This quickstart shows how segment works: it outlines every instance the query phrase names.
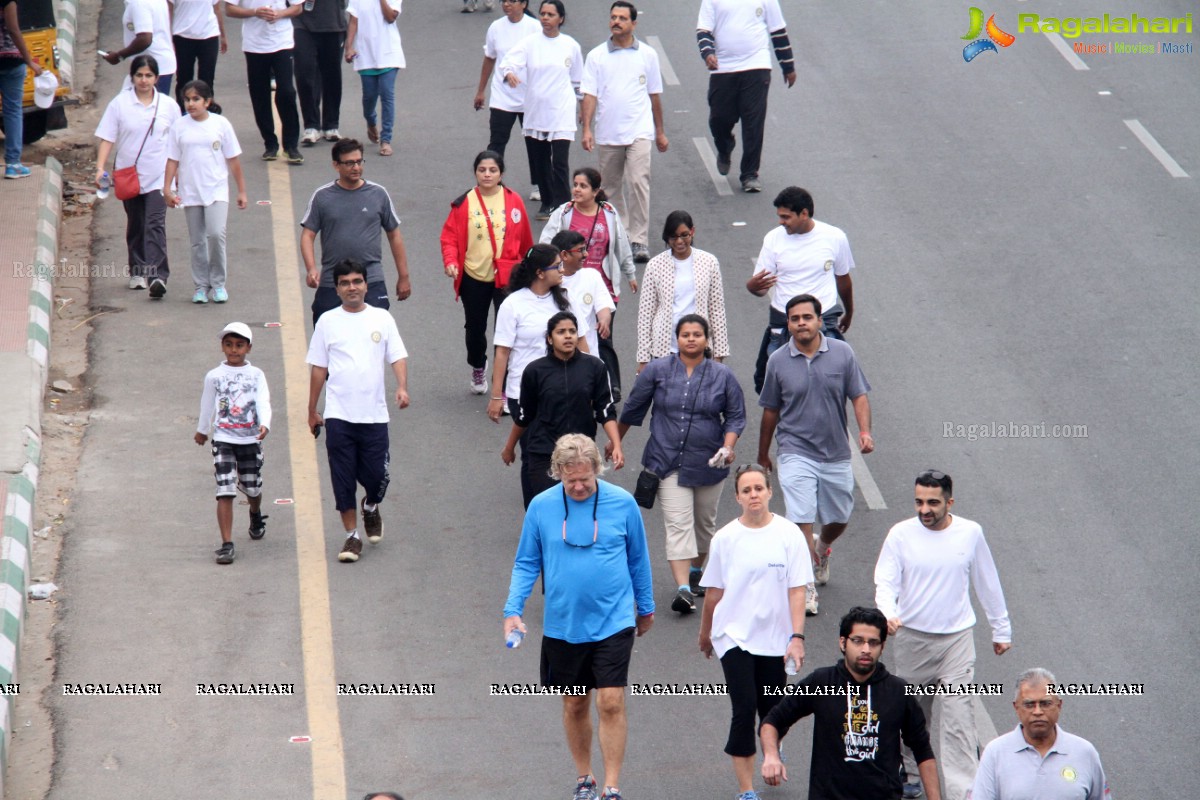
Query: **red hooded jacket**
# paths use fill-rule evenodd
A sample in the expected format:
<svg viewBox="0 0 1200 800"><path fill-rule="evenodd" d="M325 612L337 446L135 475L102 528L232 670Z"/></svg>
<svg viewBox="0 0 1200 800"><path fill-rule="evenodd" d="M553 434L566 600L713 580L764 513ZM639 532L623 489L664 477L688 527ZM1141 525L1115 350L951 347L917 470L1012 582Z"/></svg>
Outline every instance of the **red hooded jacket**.
<svg viewBox="0 0 1200 800"><path fill-rule="evenodd" d="M507 269L501 269L501 263L496 264L497 287L503 288L512 267L521 260L533 245L533 238L524 204L520 196L506 187L502 187L504 199L506 224L503 245L497 262L503 262ZM468 242L468 191L451 202L451 208L443 227L440 238L443 264L456 264L459 270L454 283L456 300L459 296L462 279L465 272L465 259Z"/></svg>

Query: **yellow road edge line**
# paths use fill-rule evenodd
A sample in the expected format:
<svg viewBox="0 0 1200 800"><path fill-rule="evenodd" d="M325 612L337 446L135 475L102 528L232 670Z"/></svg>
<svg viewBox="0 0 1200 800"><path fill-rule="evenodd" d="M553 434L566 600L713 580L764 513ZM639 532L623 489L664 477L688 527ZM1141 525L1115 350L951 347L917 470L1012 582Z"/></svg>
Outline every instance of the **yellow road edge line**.
<svg viewBox="0 0 1200 800"><path fill-rule="evenodd" d="M289 423L289 447L294 505L298 569L301 641L304 667L304 682L312 761L313 800L340 800L346 797L344 754L336 692L329 586L316 444L307 427L309 372L306 361L307 344L294 215L291 194L290 166L281 161L267 166L271 210L285 380L286 412Z"/></svg>

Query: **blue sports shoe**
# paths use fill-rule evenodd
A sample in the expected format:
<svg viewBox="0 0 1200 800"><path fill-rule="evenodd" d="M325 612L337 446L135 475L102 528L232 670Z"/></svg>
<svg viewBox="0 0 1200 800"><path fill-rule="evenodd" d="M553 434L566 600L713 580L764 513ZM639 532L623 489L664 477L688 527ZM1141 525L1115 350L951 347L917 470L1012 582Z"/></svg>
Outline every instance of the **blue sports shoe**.
<svg viewBox="0 0 1200 800"><path fill-rule="evenodd" d="M227 290L223 287L217 287L212 294L212 298L215 303L224 303L228 301L228 295Z"/></svg>
<svg viewBox="0 0 1200 800"><path fill-rule="evenodd" d="M5 165L5 179L17 179L27 177L31 174L31 170L27 167L19 163Z"/></svg>

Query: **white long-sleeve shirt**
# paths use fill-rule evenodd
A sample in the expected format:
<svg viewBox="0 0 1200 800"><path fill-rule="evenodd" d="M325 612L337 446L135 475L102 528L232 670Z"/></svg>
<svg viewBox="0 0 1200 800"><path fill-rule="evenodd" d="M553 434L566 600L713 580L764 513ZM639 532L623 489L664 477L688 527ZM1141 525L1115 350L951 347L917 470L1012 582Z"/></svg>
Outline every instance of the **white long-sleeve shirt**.
<svg viewBox="0 0 1200 800"><path fill-rule="evenodd" d="M969 594L972 584L993 629L993 642L1007 643L1012 641L1011 624L994 560L979 524L952 514L950 525L942 531L928 530L916 516L898 523L888 532L875 568L876 605L887 618L900 618L905 627L927 633L944 634L957 633L973 626L976 621Z"/></svg>
<svg viewBox="0 0 1200 800"><path fill-rule="evenodd" d="M239 368L223 363L209 371L205 378L198 421L197 431L218 441L236 444L250 444L257 440L260 425L270 429L272 416L269 391L264 373L247 362Z"/></svg>

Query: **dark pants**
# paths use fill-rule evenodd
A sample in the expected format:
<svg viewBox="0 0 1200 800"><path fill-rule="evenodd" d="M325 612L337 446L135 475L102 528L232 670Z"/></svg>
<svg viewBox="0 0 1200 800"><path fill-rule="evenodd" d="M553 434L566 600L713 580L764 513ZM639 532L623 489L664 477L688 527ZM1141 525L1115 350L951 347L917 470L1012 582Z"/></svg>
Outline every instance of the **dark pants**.
<svg viewBox="0 0 1200 800"><path fill-rule="evenodd" d="M169 74L162 74L157 78L155 86L156 90L160 93L169 96L171 95L171 89L174 73Z"/></svg>
<svg viewBox="0 0 1200 800"><path fill-rule="evenodd" d="M614 402L620 402L622 396L621 389L621 381L619 359L613 343L612 337L615 325L616 310L613 310L610 325L610 334L607 338L598 336L599 351L596 355L604 362L608 372ZM620 281L620 274L615 278Z"/></svg>
<svg viewBox="0 0 1200 800"><path fill-rule="evenodd" d="M761 394L768 358L779 348L785 346L790 336L784 314L771 307L768 326L764 331L759 350L753 379L756 393ZM842 311L825 312L822 316L823 327L821 333L830 338L844 341L844 337L838 328L838 324Z"/></svg>
<svg viewBox="0 0 1200 800"><path fill-rule="evenodd" d="M567 203L571 198L568 159L571 140L542 141L531 137L525 137L534 181L539 187L543 205L556 206Z"/></svg>
<svg viewBox="0 0 1200 800"><path fill-rule="evenodd" d="M524 507L527 509L532 499L545 490L560 483L549 475L551 460L550 455L528 454L524 450L526 435L520 439L522 448L521 479Z"/></svg>
<svg viewBox="0 0 1200 800"><path fill-rule="evenodd" d="M127 217L126 240L131 275L144 277L151 281L157 278L167 283L169 275L165 228L166 206L162 191L153 190L123 202Z"/></svg>
<svg viewBox="0 0 1200 800"><path fill-rule="evenodd" d="M490 130L490 138L488 148L504 157L506 147L510 139L512 127L516 125L519 131L523 120L523 114L518 112L510 112L491 108L489 124ZM527 156L530 172L530 183L537 184L533 163L533 149L527 139L526 144Z"/></svg>
<svg viewBox="0 0 1200 800"><path fill-rule="evenodd" d="M327 453L335 499L335 507L339 512L356 509L357 486L361 484L366 491L366 503L377 504L382 501L390 481L389 472L389 444L387 423L353 423L334 418L325 418Z"/></svg>
<svg viewBox="0 0 1200 800"><path fill-rule="evenodd" d="M284 151L298 147L300 133L293 70L293 49L286 49L270 53L245 53L247 68L249 94L256 124L267 149L279 148L280 141L276 134L271 109L271 78L275 78L275 107L282 123L282 139Z"/></svg>
<svg viewBox="0 0 1200 800"><path fill-rule="evenodd" d="M311 307L314 328L321 315L342 305L342 300L338 297L335 288L322 286L317 288ZM386 310L390 309L390 304L386 282L373 282L368 285L365 300L367 304Z"/></svg>
<svg viewBox="0 0 1200 800"><path fill-rule="evenodd" d="M460 288L460 299L463 305L465 320L465 340L468 364L475 369L481 369L487 365L487 330L489 315L492 308L497 311L506 294L504 290L497 288L493 282L480 281L464 274Z"/></svg>
<svg viewBox="0 0 1200 800"><path fill-rule="evenodd" d="M740 180L758 176L760 166L771 73L769 69L711 74L707 100L710 107L709 126L719 156L729 157L736 143L733 133L734 126L740 119L743 151L740 167Z"/></svg>
<svg viewBox="0 0 1200 800"><path fill-rule="evenodd" d="M304 128L322 131L337 129L339 125L339 115L342 96L342 53L345 33L339 32L312 32L294 26L295 81Z"/></svg>
<svg viewBox="0 0 1200 800"><path fill-rule="evenodd" d="M195 78L203 81L214 89L215 71L219 53L219 36L205 39L193 39L174 35L173 42L177 60L177 79L175 96L182 112L184 110L183 91L184 86Z"/></svg>
<svg viewBox="0 0 1200 800"><path fill-rule="evenodd" d="M763 721L769 712L782 698L778 696L765 696L764 687L782 688L787 682L784 661L781 656L766 656L754 655L734 646L721 657L721 663L732 708L732 715L725 753L735 757L748 757L756 755L756 712L759 722Z"/></svg>

